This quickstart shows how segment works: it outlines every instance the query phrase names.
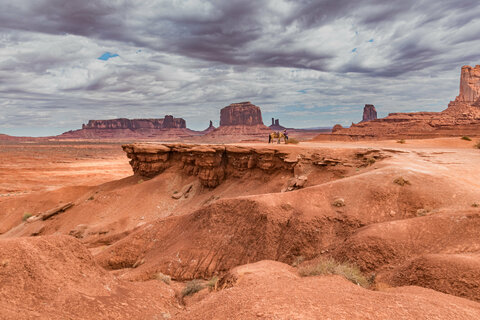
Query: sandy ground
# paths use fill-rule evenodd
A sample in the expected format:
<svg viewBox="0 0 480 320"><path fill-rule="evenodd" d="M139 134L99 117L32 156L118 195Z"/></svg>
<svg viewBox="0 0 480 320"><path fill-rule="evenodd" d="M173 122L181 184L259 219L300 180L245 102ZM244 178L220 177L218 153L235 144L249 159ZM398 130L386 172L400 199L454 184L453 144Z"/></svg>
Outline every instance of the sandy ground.
<svg viewBox="0 0 480 320"><path fill-rule="evenodd" d="M121 144L81 142L73 143L69 142L21 143L0 143L0 198L39 191L49 191L68 186L91 186L118 179L131 175L131 168L125 155L121 148Z"/></svg>
<svg viewBox="0 0 480 320"><path fill-rule="evenodd" d="M480 199L480 150L473 147L477 141L464 141L460 137L425 140L350 142L303 142L297 145L269 145L295 155L315 153L339 157L355 154L351 150L364 149L378 150L388 157L365 167L328 167L321 173L311 173L307 187L291 192L279 192L289 177L282 173L229 179L211 191L196 186L188 199L172 200L172 192L196 181L196 176L182 175L178 168L171 168L151 179L134 176L120 144L95 142L12 144L0 144L0 281L9 284L0 288L0 319L35 318L102 318L121 319L124 313L134 318L227 319L378 319L472 319L480 317L480 240L478 236L480 228ZM339 277L300 278L295 269L289 266L295 258L301 257L311 262L322 256L348 260L360 266L364 273L377 275L376 291L363 289ZM238 281L230 288L213 292L206 290L186 299L180 298L186 280L199 277L205 279L235 273ZM36 214L68 202L74 203L74 207L45 221L23 222L22 217L26 211ZM151 281L160 272L171 275L176 280L170 285ZM345 207L334 207L331 202L339 196L346 201ZM57 294L57 287L68 287L68 300ZM48 299L34 295L38 288L45 287ZM408 180L409 184L401 186L393 182L398 176ZM245 143L240 145L266 147L267 143ZM84 308L93 308L91 313L84 313ZM148 304L149 298L157 300L155 304Z"/></svg>

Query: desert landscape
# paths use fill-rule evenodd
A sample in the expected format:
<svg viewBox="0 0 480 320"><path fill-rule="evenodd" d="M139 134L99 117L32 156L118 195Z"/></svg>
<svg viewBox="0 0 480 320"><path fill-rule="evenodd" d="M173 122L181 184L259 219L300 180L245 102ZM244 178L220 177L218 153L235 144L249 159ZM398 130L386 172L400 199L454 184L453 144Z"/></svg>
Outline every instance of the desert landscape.
<svg viewBox="0 0 480 320"><path fill-rule="evenodd" d="M471 125L449 126L450 134L430 139L382 139L384 120L365 119L365 115L377 113L372 105L365 106L364 119L339 141L340 133L320 133L312 139L299 136L288 143L269 143L260 141L272 130L263 125L260 108L248 103L233 104L222 110L221 127L207 132L217 143L158 142L150 140L123 142L100 135L95 139L4 139L1 144L0 183L0 300L3 319L117 319L130 317L146 319L307 319L320 318L351 319L474 319L480 317L480 168L479 135L466 136L464 130L475 134L479 86L465 108L472 108ZM373 131L377 123L382 123L377 139L353 137L363 127ZM421 120L414 119L417 135L422 134ZM245 142L231 142L232 135L245 137ZM462 72L460 98L465 96L464 76ZM441 118L447 111L429 118Z"/></svg>
<svg viewBox="0 0 480 320"><path fill-rule="evenodd" d="M480 320L480 73L477 31L480 5L474 1L439 2L311 1L109 1L81 2L20 0L0 6L0 275L0 320L35 319L215 319L224 320L277 319L403 319Z"/></svg>

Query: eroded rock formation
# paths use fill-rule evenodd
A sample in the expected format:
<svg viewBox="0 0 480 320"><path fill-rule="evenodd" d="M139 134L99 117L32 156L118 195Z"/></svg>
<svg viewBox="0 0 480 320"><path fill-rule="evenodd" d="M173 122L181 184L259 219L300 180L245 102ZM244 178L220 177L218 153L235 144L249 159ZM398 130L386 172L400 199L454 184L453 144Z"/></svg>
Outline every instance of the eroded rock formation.
<svg viewBox="0 0 480 320"><path fill-rule="evenodd" d="M363 115L362 122L365 122L378 119L377 118L377 112L373 104L365 104Z"/></svg>
<svg viewBox="0 0 480 320"><path fill-rule="evenodd" d="M263 125L262 117L260 108L254 105L249 102L241 102L239 103L233 103L228 106L221 109L220 116L220 126L244 125L248 126Z"/></svg>
<svg viewBox="0 0 480 320"><path fill-rule="evenodd" d="M118 119L102 120L89 120L88 124L83 124L81 129L128 129L132 130L139 129L159 129L182 128L186 128L186 121L181 118L175 118L171 115L166 115L164 119L130 119L122 118Z"/></svg>
<svg viewBox="0 0 480 320"><path fill-rule="evenodd" d="M147 177L153 177L174 166L179 166L186 175L198 176L201 184L206 187L213 188L219 185L225 178L230 177L240 178L252 170L260 170L266 173L285 171L299 177L303 175L305 166L324 167L339 166L344 165L350 167L363 167L375 162L370 159L381 159L385 156L377 150L370 150L366 152L359 152L347 159L326 157L318 154L299 158L297 154L293 154L274 148L250 147L227 145L200 145L175 143L177 144L131 144L123 145L123 149L127 154L134 173Z"/></svg>
<svg viewBox="0 0 480 320"><path fill-rule="evenodd" d="M431 138L443 136L449 136L468 135L473 136L480 135L480 64L475 67L465 66L461 69L460 84L460 91L455 100L450 102L447 109L440 112L391 113L387 117L373 121L363 121L357 124L352 124L350 128L343 128L335 126L331 135L319 135L316 139L321 140L330 139L337 140L380 139L415 138Z"/></svg>

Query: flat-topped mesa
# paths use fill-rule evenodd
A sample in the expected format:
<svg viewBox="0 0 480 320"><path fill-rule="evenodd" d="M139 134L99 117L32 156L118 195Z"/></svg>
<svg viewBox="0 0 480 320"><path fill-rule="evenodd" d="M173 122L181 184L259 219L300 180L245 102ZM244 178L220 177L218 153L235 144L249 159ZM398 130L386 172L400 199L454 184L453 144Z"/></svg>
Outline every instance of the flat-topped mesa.
<svg viewBox="0 0 480 320"><path fill-rule="evenodd" d="M377 118L377 112L373 104L365 104L363 115L362 122L365 122L378 119Z"/></svg>
<svg viewBox="0 0 480 320"><path fill-rule="evenodd" d="M90 120L86 125L82 125L82 129L128 129L132 130L141 129L167 129L182 128L186 128L186 121L181 118L175 118L171 115L167 115L162 119L130 119L122 118L118 119L102 120Z"/></svg>
<svg viewBox="0 0 480 320"><path fill-rule="evenodd" d="M221 109L220 116L220 126L239 126L237 125L250 126L263 125L262 117L260 108L254 105L249 102L243 102L239 103L233 103L228 106Z"/></svg>
<svg viewBox="0 0 480 320"><path fill-rule="evenodd" d="M460 87L460 91L459 95L455 99L456 102L465 102L471 104L480 104L480 65L476 65L475 67L467 66L463 66L461 70Z"/></svg>

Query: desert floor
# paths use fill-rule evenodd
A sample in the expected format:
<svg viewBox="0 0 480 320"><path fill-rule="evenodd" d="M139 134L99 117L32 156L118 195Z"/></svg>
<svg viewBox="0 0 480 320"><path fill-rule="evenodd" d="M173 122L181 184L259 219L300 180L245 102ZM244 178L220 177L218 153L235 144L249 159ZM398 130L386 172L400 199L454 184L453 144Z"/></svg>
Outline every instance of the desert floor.
<svg viewBox="0 0 480 320"><path fill-rule="evenodd" d="M216 188L204 188L195 174L186 174L182 164L174 163L161 174L150 178L134 174L120 143L82 142L0 143L0 311L0 319L168 319L480 319L480 150L474 148L475 141L465 141L459 137L407 141L403 144L391 141L333 142L302 142L297 145L269 145L265 143L239 143L234 145L258 149L273 148L291 158L304 158L303 168L231 172ZM365 288L339 275L315 275L302 277L299 272L329 259L356 265L368 281ZM306 184L284 193L295 175L307 176ZM193 278L204 288L192 295L185 293ZM172 198L181 190L187 190L181 199Z"/></svg>

